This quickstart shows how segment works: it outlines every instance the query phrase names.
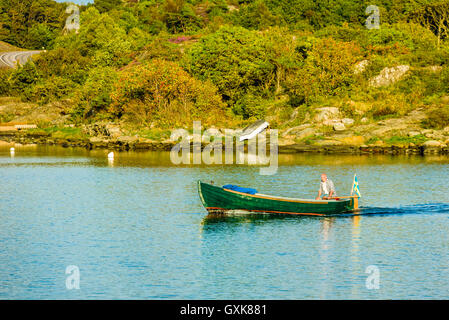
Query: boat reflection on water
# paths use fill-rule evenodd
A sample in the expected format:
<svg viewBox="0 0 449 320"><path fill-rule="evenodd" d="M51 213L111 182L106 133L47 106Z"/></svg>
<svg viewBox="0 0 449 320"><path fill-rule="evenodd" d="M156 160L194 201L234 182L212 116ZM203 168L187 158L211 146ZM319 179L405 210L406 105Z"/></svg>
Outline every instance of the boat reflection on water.
<svg viewBox="0 0 449 320"><path fill-rule="evenodd" d="M351 267L354 273L357 273L357 270L360 270L360 266L362 262L360 258L360 254L359 250L361 237L360 232L361 234L361 222L362 216L355 216L351 219L353 220L353 224L351 242ZM353 298L356 299L360 298L360 291L359 293L360 285L352 284L351 293Z"/></svg>
<svg viewBox="0 0 449 320"><path fill-rule="evenodd" d="M266 214L257 213L257 214L228 215L220 214L209 214L204 217L202 221L202 226L210 226L218 224L230 224L228 225L236 224L251 223L258 224L271 221L278 220L289 220L308 219L312 220L317 218L316 217L310 216L297 216L277 214L268 213Z"/></svg>
<svg viewBox="0 0 449 320"><path fill-rule="evenodd" d="M317 216L299 215L276 214L270 213L249 213L245 214L236 214L232 215L218 214L207 214L202 221L203 226L224 223L232 224L249 223L261 223L276 220L292 220L296 221L301 220L320 220L322 223L321 231L324 239L327 240L331 228L337 216L333 216L321 217ZM357 212L359 213L355 214L351 213L338 216L343 217L352 217L354 223L354 227L358 227L360 222L362 210Z"/></svg>
<svg viewBox="0 0 449 320"><path fill-rule="evenodd" d="M321 225L320 232L321 230L321 237L319 255L320 259L319 260L321 267L321 279L324 280L329 278L332 271L332 269L329 265L330 257L329 259L330 252L329 252L332 247L332 239L330 238L332 225L335 221L335 218L328 218L323 218ZM332 290L327 281L321 281L320 295L319 298L322 299L326 299L328 292Z"/></svg>

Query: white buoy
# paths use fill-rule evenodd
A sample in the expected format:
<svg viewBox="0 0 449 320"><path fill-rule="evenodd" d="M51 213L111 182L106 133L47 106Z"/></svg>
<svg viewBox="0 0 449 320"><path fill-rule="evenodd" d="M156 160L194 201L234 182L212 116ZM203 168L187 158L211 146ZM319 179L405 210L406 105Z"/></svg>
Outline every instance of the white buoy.
<svg viewBox="0 0 449 320"><path fill-rule="evenodd" d="M114 165L114 154L115 153L111 152L109 153L108 154L108 166L113 167Z"/></svg>

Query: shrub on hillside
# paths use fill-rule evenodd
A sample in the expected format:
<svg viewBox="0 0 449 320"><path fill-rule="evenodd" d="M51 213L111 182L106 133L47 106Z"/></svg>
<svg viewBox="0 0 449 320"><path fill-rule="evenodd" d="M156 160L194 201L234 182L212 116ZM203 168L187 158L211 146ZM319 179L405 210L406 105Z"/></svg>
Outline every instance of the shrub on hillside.
<svg viewBox="0 0 449 320"><path fill-rule="evenodd" d="M359 60L361 56L361 51L359 46L352 42L340 42L329 38L316 42L308 53L304 65L295 73L293 73L289 76L286 84L290 94L306 101L310 102L323 97L339 95L348 91L349 87L355 83L356 79L354 74L353 67Z"/></svg>
<svg viewBox="0 0 449 320"><path fill-rule="evenodd" d="M58 76L55 76L48 78L43 81L36 84L32 86L30 94L32 100L37 102L41 104L45 104L49 102L58 100L67 96L72 93L75 86L75 84L69 79Z"/></svg>
<svg viewBox="0 0 449 320"><path fill-rule="evenodd" d="M83 119L94 116L102 112L107 112L112 102L110 95L118 78L117 72L112 67L98 67L90 70L87 78L83 86L78 89L76 93L76 98L77 104L73 112L74 117Z"/></svg>
<svg viewBox="0 0 449 320"><path fill-rule="evenodd" d="M155 122L163 126L173 126L190 125L193 120L202 120L205 124L223 121L223 104L217 90L212 84L194 79L176 63L155 59L143 64L132 67L121 72L111 94L112 104L110 109L116 116L125 118L145 124Z"/></svg>
<svg viewBox="0 0 449 320"><path fill-rule="evenodd" d="M437 129L441 129L446 127L449 126L449 106L447 105L442 105L438 107L431 109L427 112L427 117L422 123L424 127L428 128Z"/></svg>
<svg viewBox="0 0 449 320"><path fill-rule="evenodd" d="M234 11L233 20L235 25L240 25L248 29L252 29L261 30L266 28L270 26L278 26L285 23L280 16L273 14L270 10L266 5L264 0L257 0L242 6L239 11Z"/></svg>
<svg viewBox="0 0 449 320"><path fill-rule="evenodd" d="M107 12L100 14L95 7L90 7L81 13L81 20L79 32L77 34L73 32L68 35L62 35L55 40L54 48L64 48L73 50L77 49L84 56L92 57L96 66L111 66L120 67L125 65L131 61L130 54L133 49L133 43L139 43L129 37L125 29L126 27L121 24L122 21L111 17Z"/></svg>
<svg viewBox="0 0 449 320"><path fill-rule="evenodd" d="M20 66L12 72L10 79L10 93L16 96L20 96L22 100L27 101L33 100L32 87L41 80L42 76L35 64L31 60L22 66Z"/></svg>
<svg viewBox="0 0 449 320"><path fill-rule="evenodd" d="M56 49L41 53L35 60L36 66L44 78L56 76L69 79L75 83L80 84L84 82L92 60L82 55L79 50L75 49L58 48Z"/></svg>
<svg viewBox="0 0 449 320"><path fill-rule="evenodd" d="M11 70L8 68L0 68L0 96L6 96L10 94L11 90L11 81L10 81L12 70Z"/></svg>
<svg viewBox="0 0 449 320"><path fill-rule="evenodd" d="M231 105L244 96L247 92L260 90L267 87L273 80L273 73L276 67L271 63L266 55L266 45L261 33L245 29L241 27L231 27L227 26L221 28L216 32L202 38L199 42L194 45L188 53L188 68L193 74L203 80L210 79L218 88L224 99Z"/></svg>

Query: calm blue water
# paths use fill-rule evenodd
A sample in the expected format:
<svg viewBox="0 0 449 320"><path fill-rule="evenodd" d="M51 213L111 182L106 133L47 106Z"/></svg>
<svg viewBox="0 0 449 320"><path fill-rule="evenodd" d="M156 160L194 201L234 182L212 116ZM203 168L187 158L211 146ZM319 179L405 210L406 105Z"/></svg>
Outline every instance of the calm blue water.
<svg viewBox="0 0 449 320"><path fill-rule="evenodd" d="M0 149L0 299L435 299L449 299L449 198L448 193L449 157L336 156L281 155L278 173L274 176L260 176L258 167L244 166L172 166L166 153L118 153L113 163L107 163L106 152L56 148L16 148L15 157L11 158L8 149ZM286 196L315 197L321 172L326 172L334 182L340 195L349 193L354 172L358 175L365 215L333 218L305 217L281 217L208 219L197 195L196 184L197 179L214 180L216 184L234 183L257 188L259 192ZM76 265L80 271L80 289L67 290L65 268L70 265ZM379 289L367 289L368 265L379 269Z"/></svg>

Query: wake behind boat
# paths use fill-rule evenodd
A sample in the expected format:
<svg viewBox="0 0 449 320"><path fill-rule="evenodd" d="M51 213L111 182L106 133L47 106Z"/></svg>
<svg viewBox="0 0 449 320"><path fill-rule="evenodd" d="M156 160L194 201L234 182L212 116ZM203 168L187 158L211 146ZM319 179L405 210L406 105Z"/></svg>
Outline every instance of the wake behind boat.
<svg viewBox="0 0 449 320"><path fill-rule="evenodd" d="M358 196L339 197L328 200L301 199L267 195L258 193L253 194L230 189L226 186L222 187L217 186L198 181L198 192L202 203L209 214L250 214L259 213L278 214L299 215L322 216L345 214L350 213L358 209Z"/></svg>

